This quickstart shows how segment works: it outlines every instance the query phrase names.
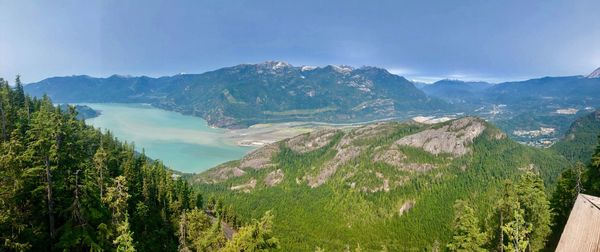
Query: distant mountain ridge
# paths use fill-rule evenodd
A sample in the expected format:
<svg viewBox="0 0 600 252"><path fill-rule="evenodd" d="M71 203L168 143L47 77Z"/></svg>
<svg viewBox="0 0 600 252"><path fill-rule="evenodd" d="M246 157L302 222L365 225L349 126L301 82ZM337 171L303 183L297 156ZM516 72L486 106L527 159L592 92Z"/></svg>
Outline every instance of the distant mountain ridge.
<svg viewBox="0 0 600 252"><path fill-rule="evenodd" d="M579 76L545 77L532 79L521 81L513 81L494 84L483 82L468 82L456 80L442 80L430 85L426 85L421 88L428 95L446 100L446 101L468 103L475 105L484 103L491 104L523 105L535 103L531 106L541 106L545 104L552 103L556 105L571 106L594 106L600 104L600 78L592 78L593 74L587 77Z"/></svg>
<svg viewBox="0 0 600 252"><path fill-rule="evenodd" d="M244 127L258 123L298 120L302 121L311 120L339 122L349 122L397 117L407 118L420 112L438 110L448 106L442 101L428 96L404 78L390 73L384 69L373 67L354 68L347 66L336 66L314 67L304 66L296 67L282 61L270 61L259 64L243 64L211 71L201 74L184 74L161 78L111 76L107 78L94 78L87 76L55 77L25 86L25 91L38 97L46 93L57 102L141 102L150 103L158 107L202 117L215 127Z"/></svg>
<svg viewBox="0 0 600 252"><path fill-rule="evenodd" d="M421 89L427 94L431 96L438 97L447 101L455 103L465 102L468 100L472 100L477 98L484 90L493 86L493 84L485 82L471 82L456 80L444 79L446 80L441 80L429 85L424 85Z"/></svg>
<svg viewBox="0 0 600 252"><path fill-rule="evenodd" d="M589 99L600 100L600 79L592 79L579 76L567 76L565 77L546 77L528 80L524 81L508 82L498 84L485 90L485 95L490 98L495 98L495 102L506 102L508 103L517 99L533 98L538 99L545 99L549 97L566 100L576 100Z"/></svg>

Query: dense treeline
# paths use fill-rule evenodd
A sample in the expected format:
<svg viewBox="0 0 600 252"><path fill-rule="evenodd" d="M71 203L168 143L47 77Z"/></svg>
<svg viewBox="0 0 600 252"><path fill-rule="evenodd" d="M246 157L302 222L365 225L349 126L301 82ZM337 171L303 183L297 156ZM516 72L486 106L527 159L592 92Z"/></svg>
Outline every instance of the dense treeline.
<svg viewBox="0 0 600 252"><path fill-rule="evenodd" d="M144 155L134 151L133 145L117 141L109 132L103 133L79 121L74 107L69 107L67 111L55 106L48 97L32 98L25 95L18 76L14 88L9 86L7 81L0 78L0 250L17 251L168 251L257 250L277 247L278 243L271 233L272 214L268 213L260 220L253 220L239 230L233 237L226 237L223 227L229 227L227 221L236 225L228 232L231 236L240 223L231 210L223 207L221 201L211 200L205 210L201 195L193 191L184 180L175 175L160 162L151 160Z"/></svg>
<svg viewBox="0 0 600 252"><path fill-rule="evenodd" d="M553 251L559 240L572 208L579 193L584 193L600 197L600 135L597 146L591 160L579 160L561 174L551 197L547 199L543 183L539 177L529 172L524 174L516 184L506 180L500 199L499 197L492 213L485 221L486 225L482 225L473 208L465 201L460 200L455 203L454 237L447 247L452 251L464 250L469 251L501 250L508 251L538 251L542 250Z"/></svg>
<svg viewBox="0 0 600 252"><path fill-rule="evenodd" d="M450 251L539 251L543 249L550 234L552 215L549 201L546 195L544 184L541 178L532 172L524 172L515 184L511 180L504 181L504 186L495 206L486 219L482 229L474 210L467 201L459 200L455 203L455 217L453 226L454 232L452 241L447 246Z"/></svg>

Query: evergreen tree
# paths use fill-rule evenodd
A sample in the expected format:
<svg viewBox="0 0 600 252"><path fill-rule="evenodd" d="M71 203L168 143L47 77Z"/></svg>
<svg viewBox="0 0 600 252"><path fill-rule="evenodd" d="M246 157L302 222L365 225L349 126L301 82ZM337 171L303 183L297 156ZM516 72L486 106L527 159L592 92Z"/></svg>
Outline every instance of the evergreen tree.
<svg viewBox="0 0 600 252"><path fill-rule="evenodd" d="M113 186L107 188L107 192L103 200L106 204L107 203L112 212L113 223L121 223L127 214L127 210L128 202L129 198L131 197L128 192L127 182L124 176L117 176L113 182Z"/></svg>
<svg viewBox="0 0 600 252"><path fill-rule="evenodd" d="M514 238L510 238L506 236L507 232L504 231L510 222L512 226L519 224L521 220L516 220L521 217L523 222L522 226L530 228L526 233L525 238L529 251L538 251L544 248L551 232L551 227L553 215L550 209L550 203L546 195L544 184L540 177L532 172L524 172L520 177L516 184L506 180L501 196L492 214L488 220L489 224L487 232L491 242L488 247L491 249L497 249L501 251L510 246L514 249ZM523 228L519 228L520 234L523 234ZM514 216L518 212L521 216Z"/></svg>
<svg viewBox="0 0 600 252"><path fill-rule="evenodd" d="M191 198L192 190L184 180L173 181L172 173L159 161L151 161L142 154L136 154L132 146L117 141L110 132L104 133L85 125L82 121L76 119L77 114L75 108L71 106L64 110L57 108L47 96L37 100L24 95L19 78L15 88L11 88L5 80L0 80L0 251L7 251L110 251L116 249L123 251L177 251L178 242L176 223L182 212L187 212L195 204ZM219 237L214 244L205 243L216 250L224 246L225 240L220 229L212 237ZM202 230L198 237L205 237L211 228L209 221ZM188 233L188 240L196 240L195 234ZM196 213L205 213L200 209Z"/></svg>
<svg viewBox="0 0 600 252"><path fill-rule="evenodd" d="M524 220L533 228L528 236L530 241L531 251L538 251L544 248L546 242L551 231L552 213L550 210L550 203L546 195L544 184L540 177L531 172L527 172L521 176L517 188L517 192L520 205L524 211Z"/></svg>
<svg viewBox="0 0 600 252"><path fill-rule="evenodd" d="M551 207L554 214L554 218L553 222L554 228L558 233L554 235L557 239L565 225L578 194L583 190L581 182L584 168L582 162L577 162L572 168L565 171L561 174L559 178L551 199Z"/></svg>
<svg viewBox="0 0 600 252"><path fill-rule="evenodd" d="M107 154L101 144L100 146L97 150L93 158L94 165L98 176L98 180L97 184L98 184L100 198L103 198L104 190L104 183L105 185L104 177L107 171Z"/></svg>
<svg viewBox="0 0 600 252"><path fill-rule="evenodd" d="M14 99L15 105L21 107L25 105L25 95L23 85L20 79L20 75L17 75L15 81L15 86Z"/></svg>
<svg viewBox="0 0 600 252"><path fill-rule="evenodd" d="M220 251L225 244L226 243L226 239L223 233L220 219L215 220L207 231L203 232L198 236L193 238L195 246L198 251Z"/></svg>
<svg viewBox="0 0 600 252"><path fill-rule="evenodd" d="M525 251L530 246L528 237L532 230L532 225L526 222L524 218L524 210L521 208L519 203L517 202L514 208L513 213L513 220L509 222L502 226L502 231L506 234L507 240L507 244L503 246L506 251L511 252L521 252Z"/></svg>
<svg viewBox="0 0 600 252"><path fill-rule="evenodd" d="M196 193L195 206L196 207L200 209L202 209L204 206L204 201L203 197L201 193Z"/></svg>
<svg viewBox="0 0 600 252"><path fill-rule="evenodd" d="M42 197L46 208L43 212L48 216L48 231L50 239L53 241L56 235L55 224L55 210L54 185L53 174L58 165L57 161L60 147L61 139L60 131L56 129L61 125L50 101L47 97L44 97L39 111L34 114L31 127L27 132L27 137L30 144L25 154L32 165L26 170L26 176L33 176L29 179L34 179L39 176L44 177L44 184L38 184L32 181L40 189L45 188L45 197ZM34 190L38 193L42 190Z"/></svg>
<svg viewBox="0 0 600 252"><path fill-rule="evenodd" d="M219 225L216 226L218 233L213 235L212 230L208 230L212 227L209 217L202 209L195 208L186 213L187 227L187 244L193 249L198 250L196 251L207 250L218 249L218 246L212 246L213 242L209 241L211 237L216 237L220 232Z"/></svg>
<svg viewBox="0 0 600 252"><path fill-rule="evenodd" d="M179 230L178 234L179 238L179 247L178 251L183 252L191 252L191 251L187 244L188 238L187 239L188 227L188 223L186 215L186 211L184 210L181 215L179 223Z"/></svg>
<svg viewBox="0 0 600 252"><path fill-rule="evenodd" d="M590 194L595 195L600 195L600 134L598 137L598 144L593 155L589 168L587 170L587 178L585 184L588 189Z"/></svg>
<svg viewBox="0 0 600 252"><path fill-rule="evenodd" d="M482 247L485 242L485 234L481 232L475 212L468 204L468 203L462 200L457 200L454 206L455 215L454 222L454 233L452 241L447 246L450 251L486 251Z"/></svg>
<svg viewBox="0 0 600 252"><path fill-rule="evenodd" d="M94 238L94 230L88 225L86 204L82 204L81 198L84 196L82 189L85 185L80 182L80 174L82 170L77 170L75 173L75 183L73 186L73 201L70 207L67 209L70 213L69 219L67 221L60 229L60 236L59 247L64 250L82 250L85 248L95 248L102 249L101 245L97 244Z"/></svg>
<svg viewBox="0 0 600 252"><path fill-rule="evenodd" d="M272 236L272 223L274 217L270 211L267 211L260 221L253 220L253 224L241 228L231 241L227 243L223 250L224 251L234 252L239 251L267 251L271 249L279 248L279 241Z"/></svg>
<svg viewBox="0 0 600 252"><path fill-rule="evenodd" d="M136 250L134 246L133 239L133 235L131 231L130 232L129 222L127 214L125 214L123 221L121 221L118 225L116 230L117 232L117 236L113 242L113 243L116 247L116 251L121 252L135 252Z"/></svg>
<svg viewBox="0 0 600 252"><path fill-rule="evenodd" d="M10 104L10 89L7 82L5 82L1 77L0 80L0 128L2 135L2 142L4 142L8 141L8 139L9 135L7 125L8 127L8 120L7 116L8 112L8 107Z"/></svg>

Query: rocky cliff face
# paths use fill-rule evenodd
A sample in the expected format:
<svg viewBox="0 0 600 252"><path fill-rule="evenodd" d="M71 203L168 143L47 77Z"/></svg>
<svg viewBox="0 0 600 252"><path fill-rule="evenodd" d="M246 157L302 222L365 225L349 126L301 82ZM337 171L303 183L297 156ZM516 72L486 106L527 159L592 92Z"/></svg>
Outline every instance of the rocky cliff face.
<svg viewBox="0 0 600 252"><path fill-rule="evenodd" d="M410 146L422 149L433 154L447 153L457 157L464 155L470 151L468 145L485 130L485 123L478 119L471 117L467 117L452 121L448 125L444 125L439 128L429 129L423 131L403 138L395 142L396 145Z"/></svg>

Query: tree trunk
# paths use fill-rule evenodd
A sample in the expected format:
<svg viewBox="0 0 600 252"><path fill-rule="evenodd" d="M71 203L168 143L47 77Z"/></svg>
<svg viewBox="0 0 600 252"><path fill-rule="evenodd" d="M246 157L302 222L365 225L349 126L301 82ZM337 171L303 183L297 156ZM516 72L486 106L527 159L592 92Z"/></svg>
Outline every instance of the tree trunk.
<svg viewBox="0 0 600 252"><path fill-rule="evenodd" d="M100 199L103 199L103 182L104 184L103 175L103 167L101 167L99 172L100 178Z"/></svg>
<svg viewBox="0 0 600 252"><path fill-rule="evenodd" d="M26 108L28 122L30 119L30 105L28 100L26 100L25 106Z"/></svg>
<svg viewBox="0 0 600 252"><path fill-rule="evenodd" d="M186 214L185 210L183 210L181 216L180 225L179 223L180 228L179 233L179 251L189 251L189 247L188 249L186 242L187 238L187 223Z"/></svg>
<svg viewBox="0 0 600 252"><path fill-rule="evenodd" d="M6 123L6 118L5 111L4 111L2 102L0 102L0 115L2 118L2 137L3 141L7 141L8 139L7 140Z"/></svg>
<svg viewBox="0 0 600 252"><path fill-rule="evenodd" d="M46 172L47 188L47 202L48 212L49 222L50 236L53 241L55 237L54 222L54 202L52 190L52 175L50 169L50 165L49 156L46 156L45 163Z"/></svg>
<svg viewBox="0 0 600 252"><path fill-rule="evenodd" d="M503 213L501 209L500 208L499 214L500 232L500 252L504 252L503 241L504 238L503 233L502 226L503 228Z"/></svg>
<svg viewBox="0 0 600 252"><path fill-rule="evenodd" d="M84 221L82 214L81 216L81 207L79 199L79 173L82 170L78 169L75 173L75 178L74 203L72 207L73 211L72 212L72 216L75 221L78 225L81 225L85 223L85 219Z"/></svg>

